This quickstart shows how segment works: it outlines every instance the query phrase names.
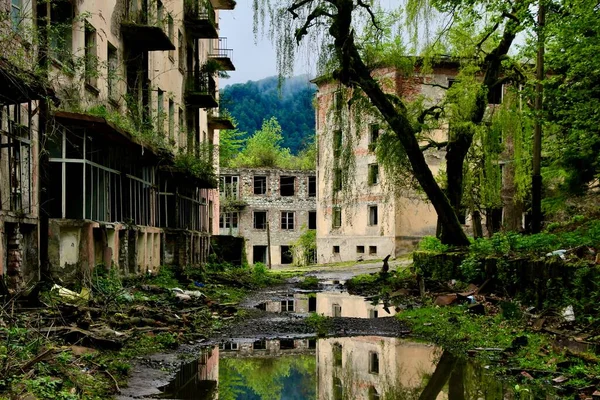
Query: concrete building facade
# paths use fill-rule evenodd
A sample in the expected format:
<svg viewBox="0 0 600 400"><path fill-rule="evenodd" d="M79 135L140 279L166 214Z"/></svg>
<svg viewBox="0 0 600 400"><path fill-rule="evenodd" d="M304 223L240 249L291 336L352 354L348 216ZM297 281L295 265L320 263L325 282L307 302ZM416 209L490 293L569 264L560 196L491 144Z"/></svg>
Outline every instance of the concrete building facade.
<svg viewBox="0 0 600 400"><path fill-rule="evenodd" d="M54 101L45 110L30 103L34 96L31 82L20 107L8 105L4 112L15 116L18 125L28 126L28 134L7 135L24 138L18 160L13 157L23 181L18 190L2 185L2 194L14 192L12 201L17 214L6 228L13 233L12 248L39 248L40 256L22 252L19 258L30 263L39 276L40 266L50 279L66 282L85 279L97 264L116 265L124 273L154 272L163 264L193 266L203 264L208 253L210 235L218 232L218 155L214 152L219 140L219 129L232 128L231 122L218 116L218 79L220 71L233 70L232 50L226 48L226 38L219 38L218 13L236 6L233 0L84 0L76 2L65 0L12 0L0 13L7 18L8 28L30 49L31 65L37 65L36 76L46 83ZM34 138L38 119L43 117L43 139ZM35 225L39 214L44 219L39 237ZM14 131L14 124L2 118L6 131ZM0 97L5 98L11 88L0 87Z"/></svg>
<svg viewBox="0 0 600 400"><path fill-rule="evenodd" d="M316 177L314 171L301 171L274 169L260 169L240 168L238 169L221 169L220 183L221 199L221 208L219 222L220 234L245 237L246 243L246 254L248 262L252 264L259 262L269 265L269 252L272 265L291 264L298 261L299 254L294 254L292 247L306 229L317 229L316 193L317 189Z"/></svg>
<svg viewBox="0 0 600 400"><path fill-rule="evenodd" d="M368 117L363 118L359 126L345 105L350 97L349 93L341 89L339 83L326 79L316 79L318 87L316 112L318 147L317 175L318 179L318 224L317 235L318 263L325 263L365 259L380 259L388 255L397 256L411 249L423 236L435 234L437 218L434 208L425 201L422 195L409 188L402 190L402 196L395 195L386 176L384 169L378 164L375 153L378 139L383 133L384 123ZM386 84L385 88L391 93L409 100L423 96L425 104L435 104L443 98L445 91L440 86L447 87L457 74L457 67L452 65L438 65L428 74L415 73L408 76L394 68L383 68L376 71L376 75ZM444 151L428 150L424 155L434 175L445 165ZM344 152L349 152L353 158L352 171L343 163ZM446 133L442 129L431 133L434 138L444 140ZM352 179L343 179L344 174L352 174Z"/></svg>

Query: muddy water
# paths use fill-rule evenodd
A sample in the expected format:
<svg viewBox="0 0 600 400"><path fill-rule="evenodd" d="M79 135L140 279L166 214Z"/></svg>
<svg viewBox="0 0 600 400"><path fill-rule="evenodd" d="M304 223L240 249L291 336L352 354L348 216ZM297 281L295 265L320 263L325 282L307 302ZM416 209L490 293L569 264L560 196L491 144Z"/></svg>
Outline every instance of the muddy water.
<svg viewBox="0 0 600 400"><path fill-rule="evenodd" d="M375 336L360 336L343 338L251 341L234 341L204 349L198 359L191 363L183 365L175 378L167 385L160 388L163 393L160 397L174 399L269 400L273 399L294 400L308 399L331 400L354 399L358 400L393 399L483 399L546 398L541 393L537 394L500 382L475 365L458 360L435 346L404 339Z"/></svg>

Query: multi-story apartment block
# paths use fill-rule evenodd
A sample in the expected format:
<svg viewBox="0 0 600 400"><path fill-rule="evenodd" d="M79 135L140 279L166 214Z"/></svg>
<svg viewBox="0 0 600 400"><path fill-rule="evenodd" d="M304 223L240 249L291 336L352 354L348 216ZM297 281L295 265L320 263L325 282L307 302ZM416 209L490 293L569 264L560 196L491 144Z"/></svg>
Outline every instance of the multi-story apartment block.
<svg viewBox="0 0 600 400"><path fill-rule="evenodd" d="M294 263L301 255L294 252L292 246L300 237L305 229L317 229L316 194L317 189L315 172L311 171L301 171L274 169L260 169L240 168L238 169L221 169L221 209L219 221L220 233L224 235L243 236L246 242L245 246L247 259L250 264L260 262L265 264L278 265Z"/></svg>
<svg viewBox="0 0 600 400"><path fill-rule="evenodd" d="M4 147L8 178L2 182L2 199L6 195L8 210L15 209L17 226L6 226L17 240L8 240L9 246L21 248L29 240L37 243L26 248L37 248L38 234L27 240L27 234L35 224L39 208L45 222L39 237L40 258L45 272L56 279L77 279L85 277L96 264L115 265L127 273L154 271L163 263L184 266L201 264L207 256L209 236L219 230L215 216L219 209L219 198L217 189L218 159L213 148L219 141L219 129L232 128L231 122L218 115L218 78L220 72L233 69L231 50L226 48L226 38L219 38L218 11L235 7L233 0L84 0L76 2L65 0L13 0L8 9L0 11L7 19L8 25L31 52L30 64L49 86L57 101L45 111L30 102L37 99L31 83L18 99L9 99L10 88L0 87L0 97L5 105L2 129L8 143L20 143ZM39 116L44 117L44 136L38 140L35 133ZM19 258L25 262L38 256L21 251ZM39 271L37 260L31 267Z"/></svg>
<svg viewBox="0 0 600 400"><path fill-rule="evenodd" d="M437 218L434 208L424 200L423 196L407 188L402 196L397 196L386 180L386 173L377 161L375 151L383 126L382 122L365 117L360 125L354 123L355 117L350 115L346 106L348 93L341 90L338 82L325 78L314 81L318 84L317 100L317 114L318 160L317 164L318 190L317 236L318 262L324 263L362 259L380 259L388 255L396 256L410 249L425 235L435 235ZM425 74L416 73L409 76L393 68L381 68L375 72L386 84L386 89L399 96L410 99L423 95L427 102L434 104L443 98L445 91L440 87L447 87L457 74L457 64L438 64L431 73ZM444 163L444 152L429 149L426 153L426 159L435 176ZM345 151L353 155L353 171L342 171L344 164L341 160ZM352 173L353 179L342 179L342 173ZM446 133L441 130L432 134L443 138ZM353 149L344 149L349 139Z"/></svg>

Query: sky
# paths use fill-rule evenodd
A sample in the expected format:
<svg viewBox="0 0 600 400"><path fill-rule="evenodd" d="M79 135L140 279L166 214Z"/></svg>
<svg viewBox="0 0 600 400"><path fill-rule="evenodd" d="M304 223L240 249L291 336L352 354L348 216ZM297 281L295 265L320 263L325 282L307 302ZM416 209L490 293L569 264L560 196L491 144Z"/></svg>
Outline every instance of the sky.
<svg viewBox="0 0 600 400"><path fill-rule="evenodd" d="M219 24L220 36L227 38L227 48L233 49L233 61L236 71L227 72L231 78L220 80L221 87L237 83L244 83L250 80L259 80L271 76L277 75L276 64L276 51L268 37L260 35L255 38L253 31L253 17L252 0L237 0L237 4L234 10L219 10ZM294 75L307 74L313 78L315 74L315 60L310 60L301 51L296 64ZM382 7L390 9L397 6L397 0L381 0Z"/></svg>

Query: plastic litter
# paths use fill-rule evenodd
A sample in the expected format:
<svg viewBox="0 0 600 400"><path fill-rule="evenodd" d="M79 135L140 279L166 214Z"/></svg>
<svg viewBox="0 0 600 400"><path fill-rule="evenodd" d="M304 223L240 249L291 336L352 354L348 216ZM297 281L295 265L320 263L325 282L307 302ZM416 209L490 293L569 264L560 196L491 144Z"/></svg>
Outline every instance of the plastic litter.
<svg viewBox="0 0 600 400"><path fill-rule="evenodd" d="M575 315L574 310L572 305L569 305L562 310L562 316L566 322L571 322L575 321Z"/></svg>
<svg viewBox="0 0 600 400"><path fill-rule="evenodd" d="M59 285L55 284L51 290L57 290L59 295L64 298L74 300L89 300L90 296L90 292L88 288L82 288L80 293L75 292Z"/></svg>
<svg viewBox="0 0 600 400"><path fill-rule="evenodd" d="M547 253L545 257L558 256L562 259L565 259L565 255L567 251L568 250L563 249L557 250Z"/></svg>

